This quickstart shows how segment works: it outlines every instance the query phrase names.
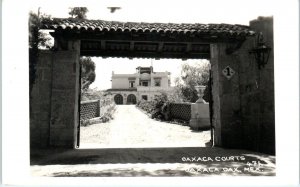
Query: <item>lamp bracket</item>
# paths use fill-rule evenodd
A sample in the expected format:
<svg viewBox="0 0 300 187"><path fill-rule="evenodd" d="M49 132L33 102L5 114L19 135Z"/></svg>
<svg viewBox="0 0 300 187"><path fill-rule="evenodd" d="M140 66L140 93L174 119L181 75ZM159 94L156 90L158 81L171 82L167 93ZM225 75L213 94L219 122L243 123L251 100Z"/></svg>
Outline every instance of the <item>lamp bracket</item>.
<svg viewBox="0 0 300 187"><path fill-rule="evenodd" d="M262 69L260 68L263 67L267 64L271 50L271 48L270 47L265 45L265 41L262 32L260 32L257 36L257 38L256 47L255 47L249 51L249 54L253 54L257 63L258 67L258 69Z"/></svg>

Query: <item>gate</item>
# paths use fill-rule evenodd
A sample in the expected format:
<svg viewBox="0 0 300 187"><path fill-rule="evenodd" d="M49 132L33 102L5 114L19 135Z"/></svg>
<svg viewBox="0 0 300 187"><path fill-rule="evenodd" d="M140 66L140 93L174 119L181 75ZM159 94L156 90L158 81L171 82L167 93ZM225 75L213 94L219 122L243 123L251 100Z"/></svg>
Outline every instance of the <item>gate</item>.
<svg viewBox="0 0 300 187"><path fill-rule="evenodd" d="M115 94L114 100L117 105L122 105L123 103L123 96L119 94L117 94L116 96Z"/></svg>
<svg viewBox="0 0 300 187"><path fill-rule="evenodd" d="M129 96L128 94L127 100L127 104L136 104L136 96L132 94L130 94Z"/></svg>

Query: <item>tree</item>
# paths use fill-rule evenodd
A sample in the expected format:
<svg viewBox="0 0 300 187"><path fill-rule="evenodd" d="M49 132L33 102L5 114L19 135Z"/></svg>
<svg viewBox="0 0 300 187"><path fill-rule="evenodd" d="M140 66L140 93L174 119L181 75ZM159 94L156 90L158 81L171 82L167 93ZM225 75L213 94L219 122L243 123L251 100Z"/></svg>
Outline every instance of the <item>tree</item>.
<svg viewBox="0 0 300 187"><path fill-rule="evenodd" d="M40 28L41 22L51 18L49 17L51 16L44 14L40 15L40 11L38 11L38 14L31 12L29 14L29 62L29 66L30 90L30 92L35 81L35 77L36 67L38 55L39 48L45 48L49 49L50 45L49 41L52 39L45 34L47 33L40 32Z"/></svg>
<svg viewBox="0 0 300 187"><path fill-rule="evenodd" d="M193 65L186 63L182 65L181 76L182 77L177 77L175 80L175 84L180 90L183 97L183 101L189 102L193 102L197 101L198 97L197 92L195 88L196 85L203 85L208 86L210 63L201 62L194 65ZM204 92L207 93L207 92L208 91Z"/></svg>
<svg viewBox="0 0 300 187"><path fill-rule="evenodd" d="M85 7L74 7L70 8L69 16L70 14L72 18L84 19L86 18L86 14L88 11L89 10Z"/></svg>
<svg viewBox="0 0 300 187"><path fill-rule="evenodd" d="M83 94L95 80L96 76L95 71L95 64L90 57L82 57L80 58L81 70L81 88Z"/></svg>
<svg viewBox="0 0 300 187"><path fill-rule="evenodd" d="M36 50L42 47L49 48L51 47L49 43L49 42L51 39L52 38L48 37L46 33L40 32L40 28L41 22L45 21L50 19L50 15L42 14L40 16L40 13L37 14L33 12L30 12L29 15L29 48L33 49L37 49Z"/></svg>

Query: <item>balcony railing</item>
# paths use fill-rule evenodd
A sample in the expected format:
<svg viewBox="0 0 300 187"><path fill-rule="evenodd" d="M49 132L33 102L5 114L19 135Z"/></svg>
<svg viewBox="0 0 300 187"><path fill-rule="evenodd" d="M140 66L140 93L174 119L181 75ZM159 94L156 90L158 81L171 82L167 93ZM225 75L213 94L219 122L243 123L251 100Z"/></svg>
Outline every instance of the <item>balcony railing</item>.
<svg viewBox="0 0 300 187"><path fill-rule="evenodd" d="M164 88L166 87L151 86L137 86L137 91L171 91L172 89L173 88L169 87Z"/></svg>

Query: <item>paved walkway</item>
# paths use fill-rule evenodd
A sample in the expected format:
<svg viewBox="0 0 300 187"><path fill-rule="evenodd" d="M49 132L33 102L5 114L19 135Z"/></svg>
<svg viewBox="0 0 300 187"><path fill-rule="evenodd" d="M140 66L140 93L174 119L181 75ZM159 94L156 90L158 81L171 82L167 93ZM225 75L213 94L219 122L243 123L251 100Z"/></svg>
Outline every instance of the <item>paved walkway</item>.
<svg viewBox="0 0 300 187"><path fill-rule="evenodd" d="M114 114L114 119L106 123L95 124L87 127L81 127L81 135L80 148L121 148L156 147L204 147L210 142L210 131L193 131L187 126L158 121L150 118L144 113L133 105L118 105Z"/></svg>

